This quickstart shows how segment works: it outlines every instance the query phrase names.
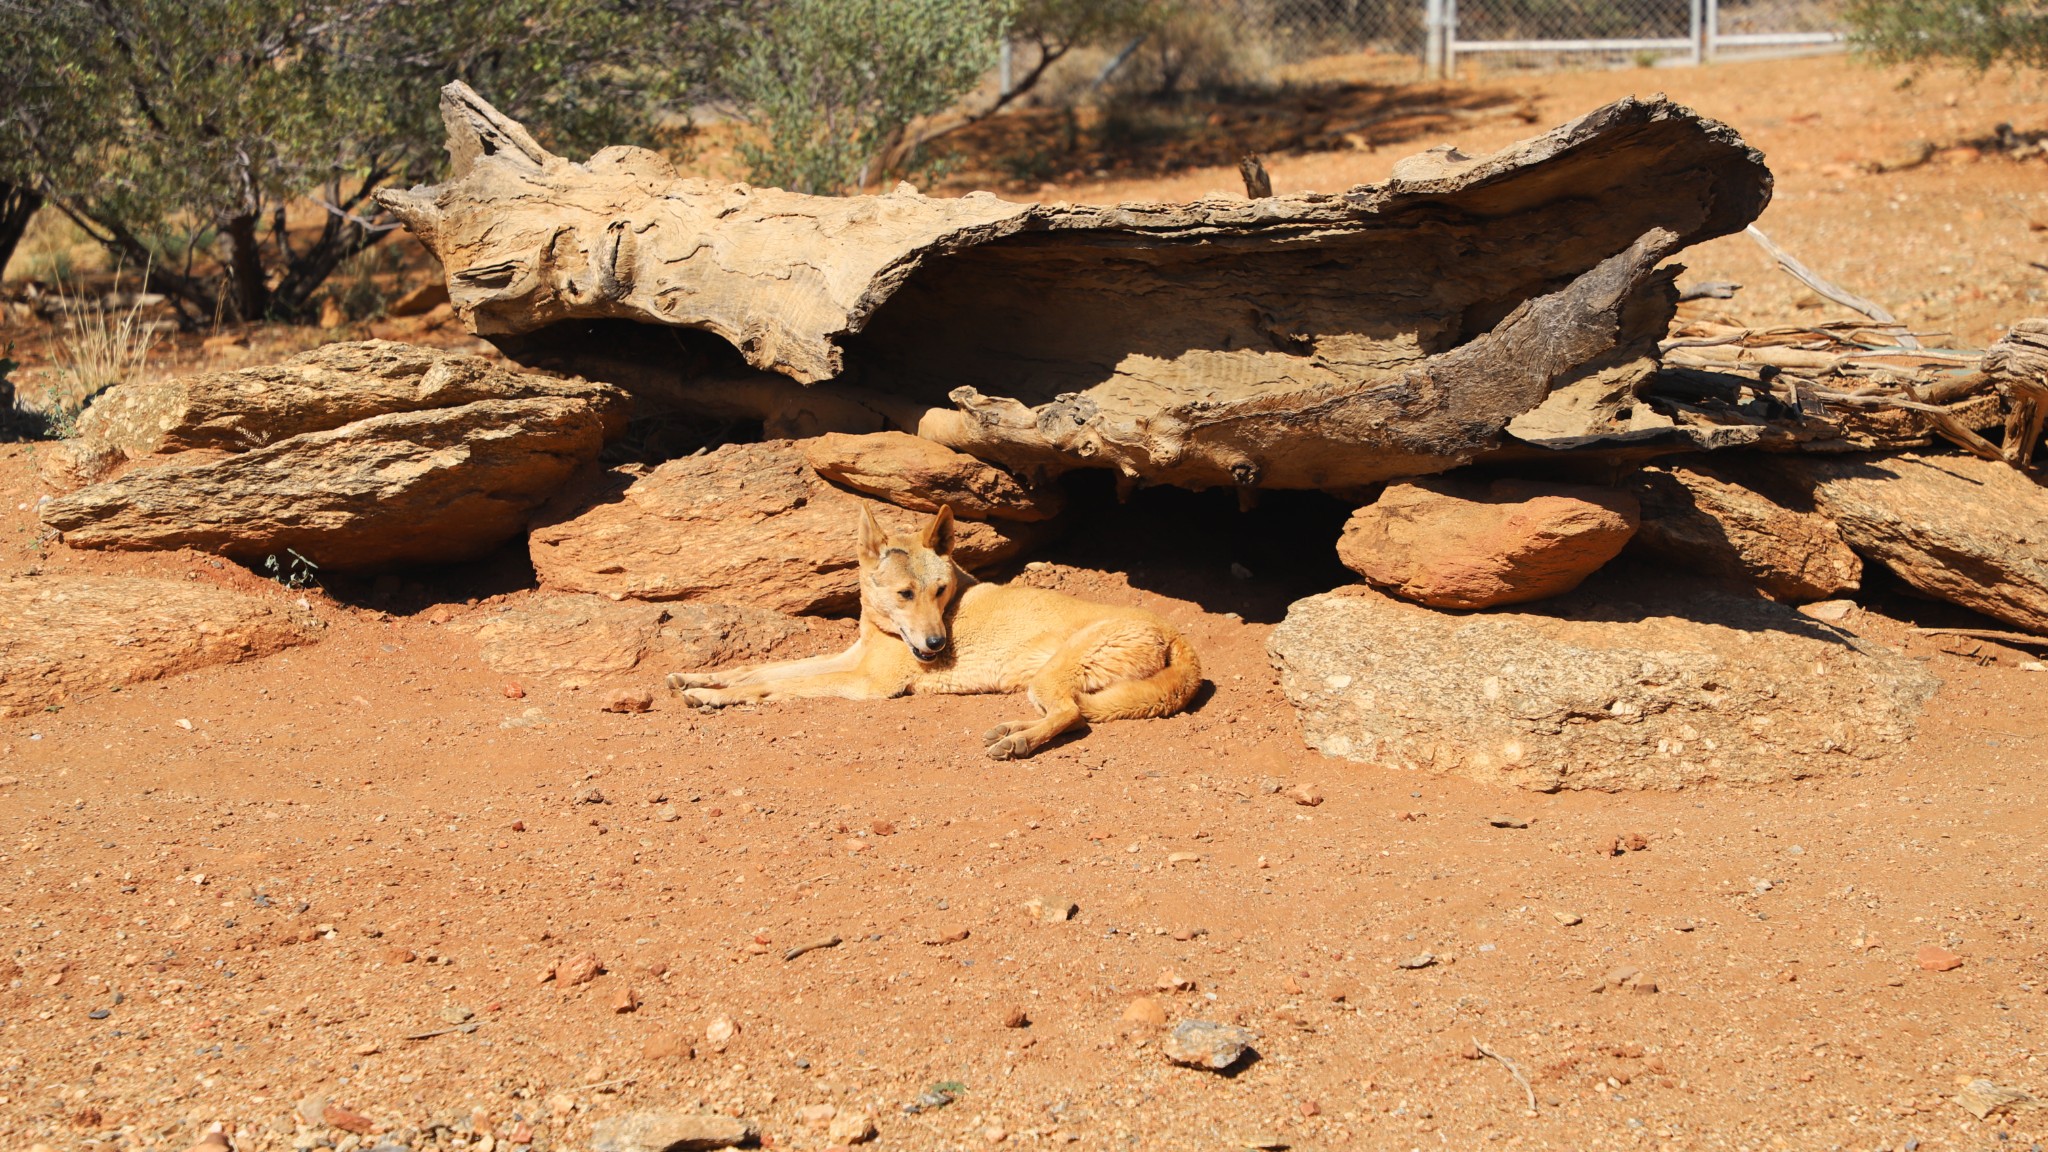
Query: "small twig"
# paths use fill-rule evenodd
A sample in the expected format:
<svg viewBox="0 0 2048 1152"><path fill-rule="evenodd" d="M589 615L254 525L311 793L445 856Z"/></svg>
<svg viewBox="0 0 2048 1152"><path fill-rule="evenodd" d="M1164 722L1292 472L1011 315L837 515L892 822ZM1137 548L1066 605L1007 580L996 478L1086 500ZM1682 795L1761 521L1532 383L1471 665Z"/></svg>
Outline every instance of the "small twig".
<svg viewBox="0 0 2048 1152"><path fill-rule="evenodd" d="M482 1021L473 1021L436 1030L404 1036L403 1039L413 1041L428 1039L457 1032L473 1033Z"/></svg>
<svg viewBox="0 0 2048 1152"><path fill-rule="evenodd" d="M628 1076L616 1079L586 1086L583 1091L595 1092L636 1083L638 1076Z"/></svg>
<svg viewBox="0 0 2048 1152"><path fill-rule="evenodd" d="M1524 1088L1529 1112L1533 1114L1537 1111L1536 1099L1530 1084L1516 1065L1506 1057L1475 1038L1471 1041L1475 1049L1483 1055L1496 1061L1506 1068L1517 1083Z"/></svg>
<svg viewBox="0 0 2048 1152"><path fill-rule="evenodd" d="M841 944L842 940L839 936L835 935L795 946L785 952L784 961L791 961L811 951L835 947Z"/></svg>
<svg viewBox="0 0 2048 1152"><path fill-rule="evenodd" d="M1787 272L1825 298L1885 324L1897 325L1896 317L1882 306L1845 290L1821 277L1778 245L1753 225L1746 227L1746 234L1761 247ZM1909 334L1902 334L1898 337L1905 348L1919 349L1919 341Z"/></svg>
<svg viewBox="0 0 2048 1152"><path fill-rule="evenodd" d="M2034 648L2048 648L2048 637L2044 637L1999 630L1961 627L1916 627L1918 633L1926 635L1949 635L1986 640Z"/></svg>

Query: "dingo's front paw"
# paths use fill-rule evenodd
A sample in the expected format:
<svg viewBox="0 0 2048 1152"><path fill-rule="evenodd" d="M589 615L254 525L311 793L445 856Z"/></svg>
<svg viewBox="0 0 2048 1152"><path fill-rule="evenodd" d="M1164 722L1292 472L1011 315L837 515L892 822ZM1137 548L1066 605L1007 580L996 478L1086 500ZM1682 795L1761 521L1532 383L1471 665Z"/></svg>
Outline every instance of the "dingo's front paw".
<svg viewBox="0 0 2048 1152"><path fill-rule="evenodd" d="M991 759L1004 760L1028 757L1034 749L1034 745L1024 732L1014 732L991 741L987 747L987 753ZM1019 729L1025 725L1018 725Z"/></svg>
<svg viewBox="0 0 2048 1152"><path fill-rule="evenodd" d="M686 706L701 708L716 708L737 702L724 692L707 688L690 688L679 693Z"/></svg>
<svg viewBox="0 0 2048 1152"><path fill-rule="evenodd" d="M983 734L982 738L985 745L991 746L1001 741L1012 734L1030 726L1030 721L1017 721L1000 723Z"/></svg>
<svg viewBox="0 0 2048 1152"><path fill-rule="evenodd" d="M701 687L725 687L722 675L711 673L671 673L666 678L667 687L672 690Z"/></svg>

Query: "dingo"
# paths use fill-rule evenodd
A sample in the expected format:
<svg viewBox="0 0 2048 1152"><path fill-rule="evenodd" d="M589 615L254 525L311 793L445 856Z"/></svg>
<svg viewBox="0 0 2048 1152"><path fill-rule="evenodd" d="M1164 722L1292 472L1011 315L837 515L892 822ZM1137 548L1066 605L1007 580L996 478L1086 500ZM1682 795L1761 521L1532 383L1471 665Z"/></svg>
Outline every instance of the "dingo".
<svg viewBox="0 0 2048 1152"><path fill-rule="evenodd" d="M983 736L991 758L1025 757L1079 722L1167 716L1183 708L1202 683L1198 657L1186 639L1151 612L1090 603L1047 590L978 583L952 560L953 514L943 506L920 534L890 537L864 507L858 536L861 598L860 633L854 645L839 654L712 673L675 673L666 680L690 705L706 707L798 697L890 698L912 693L1026 693L1041 717L1001 724Z"/></svg>

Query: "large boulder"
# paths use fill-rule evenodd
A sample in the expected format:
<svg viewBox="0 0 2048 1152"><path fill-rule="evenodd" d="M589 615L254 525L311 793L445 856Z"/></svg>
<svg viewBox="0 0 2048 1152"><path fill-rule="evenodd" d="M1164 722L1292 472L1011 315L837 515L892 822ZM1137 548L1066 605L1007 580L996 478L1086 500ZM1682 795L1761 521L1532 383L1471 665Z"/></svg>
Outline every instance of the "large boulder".
<svg viewBox="0 0 2048 1152"><path fill-rule="evenodd" d="M128 460L188 452L239 453L271 445L297 435L334 429L374 416L460 407L481 401L556 398L585 402L599 415L608 437L623 431L631 399L617 387L515 371L487 358L381 340L324 345L275 364L119 385L97 399L78 419L78 435L46 455L41 472L46 485L65 492L100 479Z"/></svg>
<svg viewBox="0 0 2048 1152"><path fill-rule="evenodd" d="M1339 560L1374 585L1411 600L1438 607L1471 609L1536 600L1566 593L1620 552L1637 528L1637 501L1625 492L1592 487L1504 479L1485 486L1453 479L1428 479L1389 485L1375 502L1354 512L1338 544Z"/></svg>
<svg viewBox="0 0 2048 1152"><path fill-rule="evenodd" d="M927 439L901 432L889 431L858 435L832 432L803 442L803 454L820 475L836 483L910 510L935 512L941 504L951 505L957 517L973 520L995 519L1033 521L1048 520L1062 509L1062 492L1055 486L1028 487L1004 470Z"/></svg>
<svg viewBox="0 0 2048 1152"><path fill-rule="evenodd" d="M1809 480L1819 506L1833 519L1845 541L1867 559L1881 563L1921 593L1968 608L2036 634L2048 635L2048 489L2006 464L1960 455L1903 455L1883 457L1804 458L1770 463Z"/></svg>
<svg viewBox="0 0 2048 1152"><path fill-rule="evenodd" d="M542 516L529 536L531 559L544 589L655 601L694 600L751 605L791 614L830 614L854 610L858 604L856 540L859 509L867 505L890 528L907 528L912 518L898 508L839 489L816 475L796 441L728 445L700 455L670 461L637 477L621 470L579 501L565 500ZM1033 525L963 521L956 525L955 557L970 570L1017 555L1038 536Z"/></svg>
<svg viewBox="0 0 2048 1152"><path fill-rule="evenodd" d="M261 596L191 581L125 577L40 577L0 580L0 716L22 715L124 685L208 666L264 656L311 639L315 626L308 613L293 610L282 596Z"/></svg>
<svg viewBox="0 0 2048 1152"><path fill-rule="evenodd" d="M1360 587L1298 601L1268 639L1284 690L1301 714L1307 743L1329 755L1394 768L1453 774L1540 790L1674 788L1711 781L1762 782L1814 775L1876 755L1911 736L1921 707L1940 684L1920 664L1768 601L1673 582L1645 588L1604 577L1568 596L1532 609L1458 615L1432 611Z"/></svg>
<svg viewBox="0 0 2048 1152"><path fill-rule="evenodd" d="M579 688L630 675L639 676L769 659L814 631L814 623L756 607L721 604L664 604L636 601L614 601L594 595L541 595L488 614L471 616L454 626L476 633L484 662L500 673L548 678L562 688Z"/></svg>
<svg viewBox="0 0 2048 1152"><path fill-rule="evenodd" d="M122 550L195 548L252 564L295 551L325 571L361 572L474 559L521 534L531 514L595 459L603 444L606 419L596 404L571 397L476 401L455 407L372 416L337 428L292 436L268 446L195 464L176 462L144 467L42 504L40 517L73 547Z"/></svg>
<svg viewBox="0 0 2048 1152"><path fill-rule="evenodd" d="M1646 468L1630 482L1643 514L1632 547L1687 570L1750 584L1776 600L1797 604L1836 597L1859 589L1863 564L1830 517L1816 510L1810 486L1765 483L1768 478L1746 473L1741 478L1710 461L1690 461Z"/></svg>

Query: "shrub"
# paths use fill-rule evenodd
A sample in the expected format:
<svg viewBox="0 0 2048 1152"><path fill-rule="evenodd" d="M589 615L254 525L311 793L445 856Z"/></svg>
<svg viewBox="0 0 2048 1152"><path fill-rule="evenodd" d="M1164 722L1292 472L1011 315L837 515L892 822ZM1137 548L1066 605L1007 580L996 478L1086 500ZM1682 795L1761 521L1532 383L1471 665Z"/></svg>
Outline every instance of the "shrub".
<svg viewBox="0 0 2048 1152"><path fill-rule="evenodd" d="M760 136L739 146L754 181L802 192L830 193L862 185L879 174L879 159L916 119L947 109L978 84L994 64L1008 5L990 0L782 0L764 11L753 34L737 45L723 82L742 116L760 127Z"/></svg>
<svg viewBox="0 0 2048 1152"><path fill-rule="evenodd" d="M1969 63L1980 71L2002 62L2037 68L2048 66L2048 14L2037 3L2017 4L2002 0L1853 0L1845 14L1855 46L1889 63L1949 58Z"/></svg>
<svg viewBox="0 0 2048 1152"><path fill-rule="evenodd" d="M330 273L388 231L370 196L381 186L431 178L440 161L441 131L433 92L449 79L464 79L509 113L529 119L561 144L650 139L655 112L689 75L694 55L679 46L714 0L440 0L423 4L375 0L12 0L0 4L0 48L10 76L0 87L0 183L31 188L131 265L153 267L153 285L175 298L187 320L301 318ZM327 214L314 237L294 236L287 228L286 205L309 195Z"/></svg>

